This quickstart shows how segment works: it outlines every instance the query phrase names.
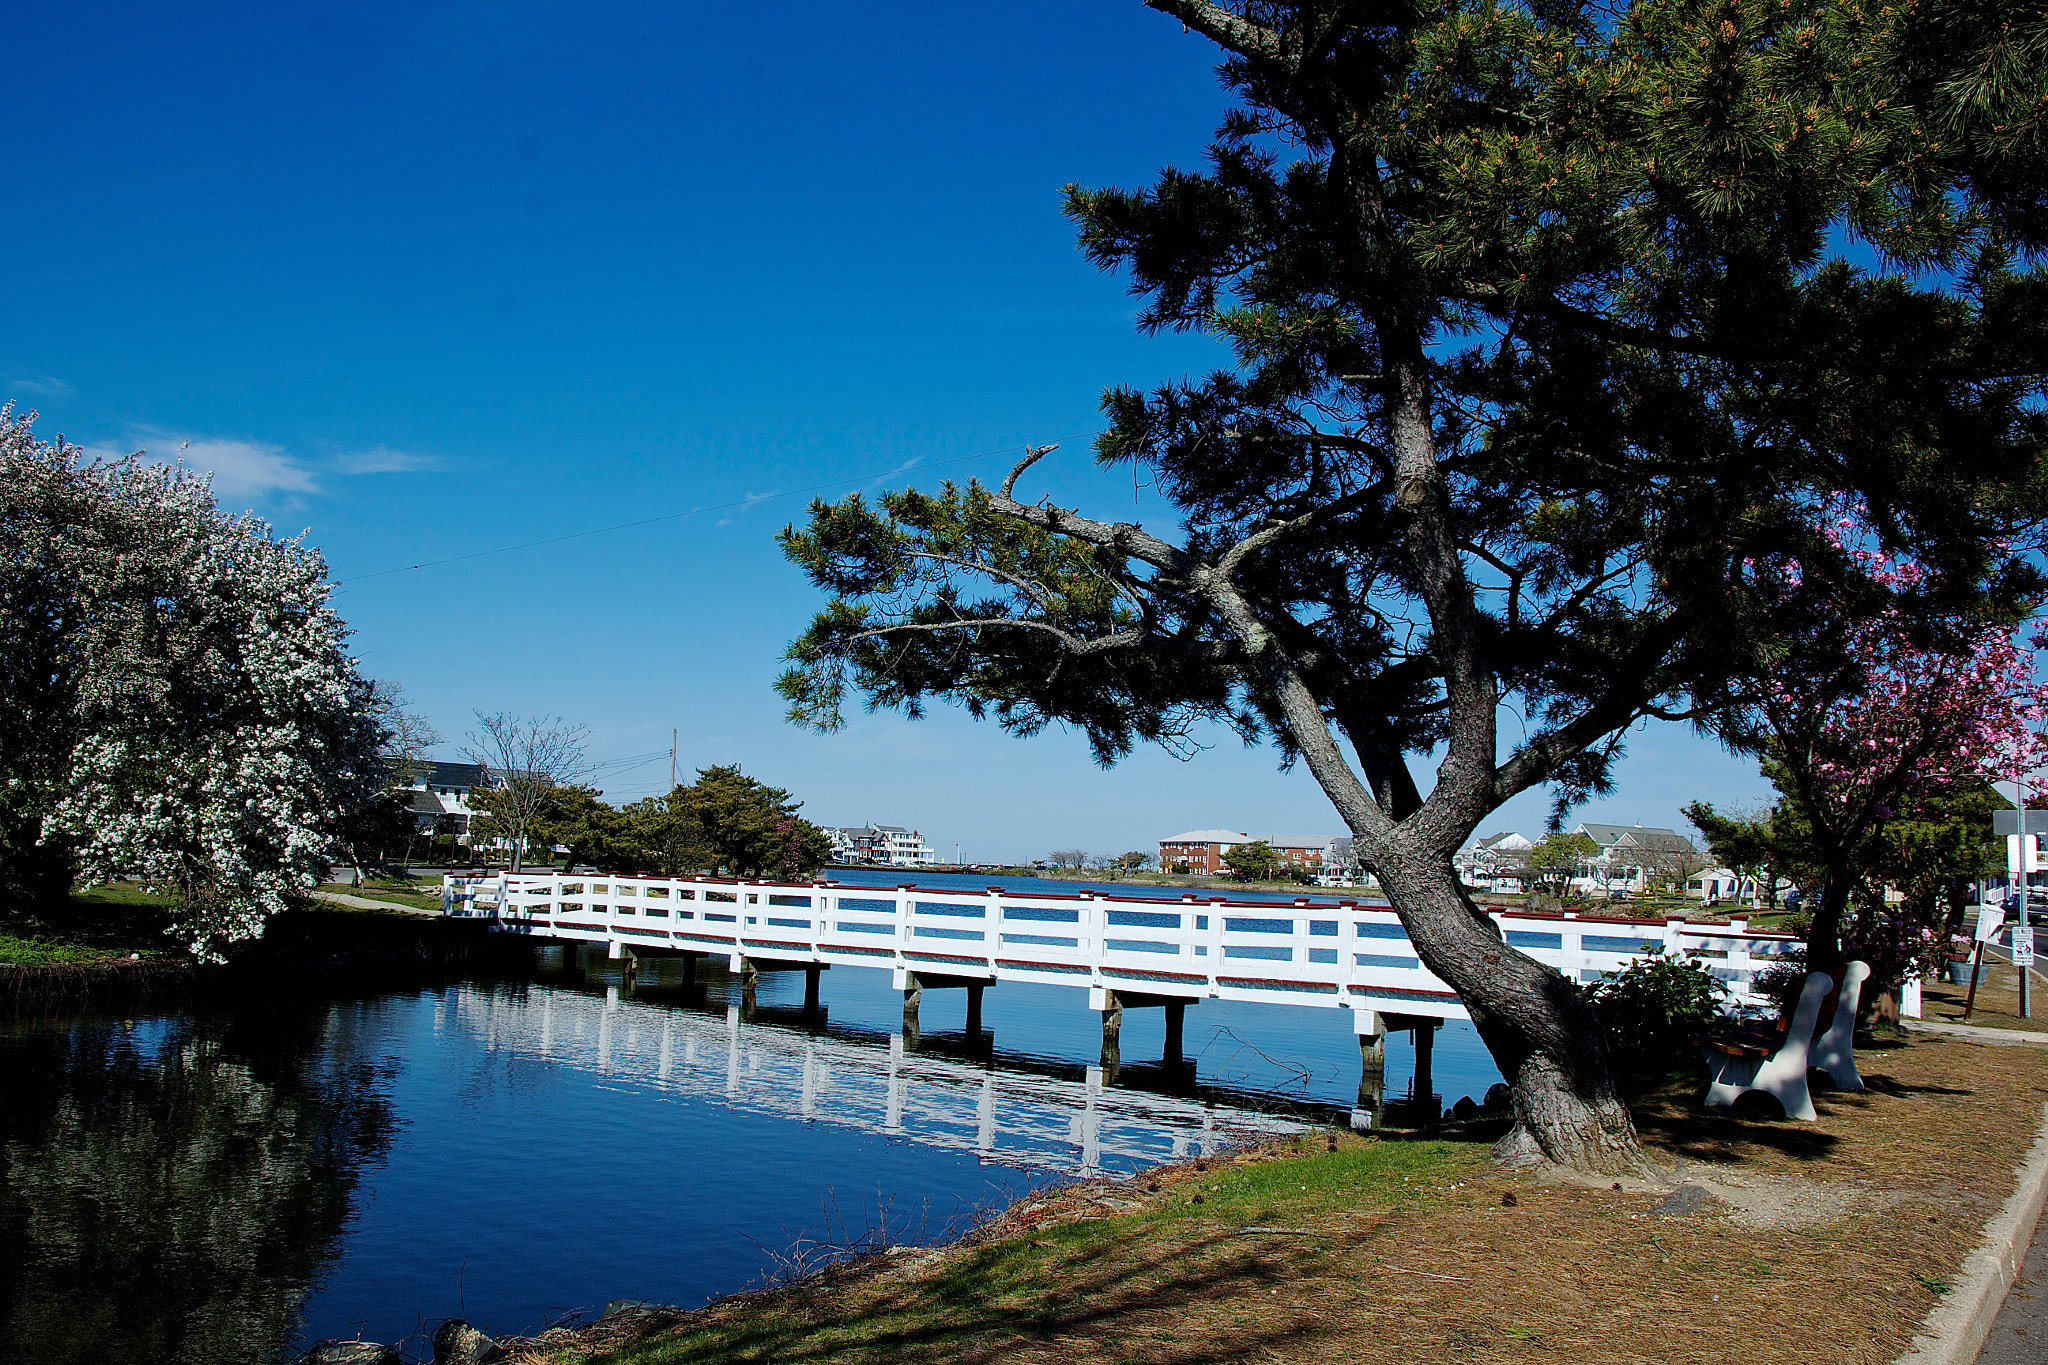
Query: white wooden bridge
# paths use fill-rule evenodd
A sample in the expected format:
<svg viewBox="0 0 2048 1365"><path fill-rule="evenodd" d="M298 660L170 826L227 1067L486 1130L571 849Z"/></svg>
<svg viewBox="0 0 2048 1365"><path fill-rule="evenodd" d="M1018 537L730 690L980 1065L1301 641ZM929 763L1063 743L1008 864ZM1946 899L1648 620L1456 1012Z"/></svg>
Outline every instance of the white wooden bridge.
<svg viewBox="0 0 2048 1365"><path fill-rule="evenodd" d="M448 993L437 1008L435 1027L465 1029L492 1051L522 1054L602 1075L607 1085L628 1084L750 1111L853 1129L975 1155L993 1164L1083 1175L1130 1172L1167 1160L1214 1153L1222 1147L1301 1131L1304 1125L1276 1116L1174 1096L1107 1087L1100 1066L1076 1080L906 1050L902 1034L863 1040L746 1019L737 1004L719 1014L633 1001L612 985L602 995L541 985L518 996L469 987Z"/></svg>
<svg viewBox="0 0 2048 1365"><path fill-rule="evenodd" d="M977 1030L981 988L1005 980L1086 987L1091 1009L1104 1011L1106 1048L1114 1047L1113 1022L1125 1005L1167 1008L1167 1061L1179 1061L1183 1008L1207 998L1348 1011L1371 1066L1378 1041L1389 1031L1415 1030L1421 1048L1438 1020L1470 1018L1455 993L1422 965L1397 918L1384 902L1299 897L1291 903L1183 893L1177 900L1085 892L1064 894L991 886L979 892L922 888L641 876L500 876L444 879L444 912L489 915L496 929L572 943L604 944L613 958L651 954L725 957L732 971L806 969L815 1001L817 972L830 966L889 969L911 1009L922 987L968 987L970 1031ZM1755 974L1798 941L1790 936L1752 931L1741 918L1722 923L1504 910L1491 912L1507 943L1585 983L1655 950L1702 960L1742 1005L1763 1003L1753 990Z"/></svg>

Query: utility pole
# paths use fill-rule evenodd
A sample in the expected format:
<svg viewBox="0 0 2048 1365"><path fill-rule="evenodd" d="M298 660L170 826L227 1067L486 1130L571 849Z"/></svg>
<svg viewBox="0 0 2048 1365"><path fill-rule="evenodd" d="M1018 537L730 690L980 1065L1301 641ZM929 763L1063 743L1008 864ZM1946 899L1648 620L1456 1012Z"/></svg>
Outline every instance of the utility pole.
<svg viewBox="0 0 2048 1365"><path fill-rule="evenodd" d="M671 763L670 768L670 790L672 793L675 787L676 769L676 757L678 728L672 727Z"/></svg>

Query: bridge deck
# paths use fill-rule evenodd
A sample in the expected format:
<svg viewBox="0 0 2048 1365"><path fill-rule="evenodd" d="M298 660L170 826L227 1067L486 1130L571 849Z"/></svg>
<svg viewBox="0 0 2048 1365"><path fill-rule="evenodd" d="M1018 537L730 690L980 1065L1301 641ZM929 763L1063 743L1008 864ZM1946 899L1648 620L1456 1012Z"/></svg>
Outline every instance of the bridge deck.
<svg viewBox="0 0 2048 1365"><path fill-rule="evenodd" d="M891 969L904 986L910 973L1086 986L1096 993L1119 990L1192 1000L1209 998L1352 1010L1358 1034L1379 1033L1374 1013L1468 1019L1455 993L1422 966L1398 919L1384 902L1241 901L1185 893L1177 901L1092 893L1050 894L996 887L977 893L916 887L596 875L444 878L444 911L491 914L502 931L625 949L656 949L726 956L737 971L746 959L801 965L864 966ZM1653 950L1702 958L1742 1003L1761 1003L1753 991L1755 974L1798 941L1790 936L1750 931L1742 919L1725 923L1493 911L1508 944L1580 981L1594 980Z"/></svg>

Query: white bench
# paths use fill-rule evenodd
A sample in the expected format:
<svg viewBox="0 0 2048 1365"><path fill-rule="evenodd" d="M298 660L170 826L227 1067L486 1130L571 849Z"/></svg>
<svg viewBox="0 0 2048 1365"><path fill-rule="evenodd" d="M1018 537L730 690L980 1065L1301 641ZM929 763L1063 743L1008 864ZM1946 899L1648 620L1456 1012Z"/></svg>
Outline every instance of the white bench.
<svg viewBox="0 0 2048 1365"><path fill-rule="evenodd" d="M1812 972L1806 976L1790 1024L1772 1048L1766 1030L1743 1030L1703 1041L1700 1048L1713 1077L1704 1103L1711 1107L1730 1107L1744 1094L1758 1090L1776 1097L1788 1118L1815 1122L1818 1117L1811 1100L1807 1072L1822 1003L1835 984L1826 973ZM1854 1006L1850 1006L1850 1021L1853 1029Z"/></svg>

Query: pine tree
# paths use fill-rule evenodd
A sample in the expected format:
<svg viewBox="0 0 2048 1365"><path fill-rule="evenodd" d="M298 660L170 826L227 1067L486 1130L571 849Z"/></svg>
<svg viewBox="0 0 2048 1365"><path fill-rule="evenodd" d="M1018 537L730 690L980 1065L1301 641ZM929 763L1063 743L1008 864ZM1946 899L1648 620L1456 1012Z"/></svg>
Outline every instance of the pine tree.
<svg viewBox="0 0 2048 1365"><path fill-rule="evenodd" d="M1645 1165L1595 1017L1569 981L1507 946L1461 888L1449 859L1490 810L1538 785L1567 805L1603 788L1625 732L1643 718L1698 720L1767 657L1772 620L1747 589L1743 563L1812 534L1817 508L1852 506L1857 536L1928 567L1930 593L1960 610L1997 610L2037 588L2023 554L2039 521L2048 285L2032 262L2047 233L2043 15L2008 3L1647 3L1600 11L1566 4L1149 1L1223 50L1221 73L1237 98L1202 170L1168 169L1149 190L1070 188L1066 204L1090 260L1128 275L1144 328L1203 331L1230 345L1229 368L1147 392L1111 389L1098 459L1136 467L1180 514L1170 534L1018 496L1045 449L1031 451L1002 483L816 505L785 548L833 600L792 648L782 688L798 721L831 728L848 688L916 716L936 697L1029 735L1056 721L1083 730L1103 763L1145 740L1180 746L1219 720L1307 766L1333 802L1429 969L1456 989L1513 1090L1517 1124L1499 1155L1619 1173ZM1861 583L1858 610L1877 609L1894 589ZM1438 757L1426 794L1408 759Z"/></svg>

